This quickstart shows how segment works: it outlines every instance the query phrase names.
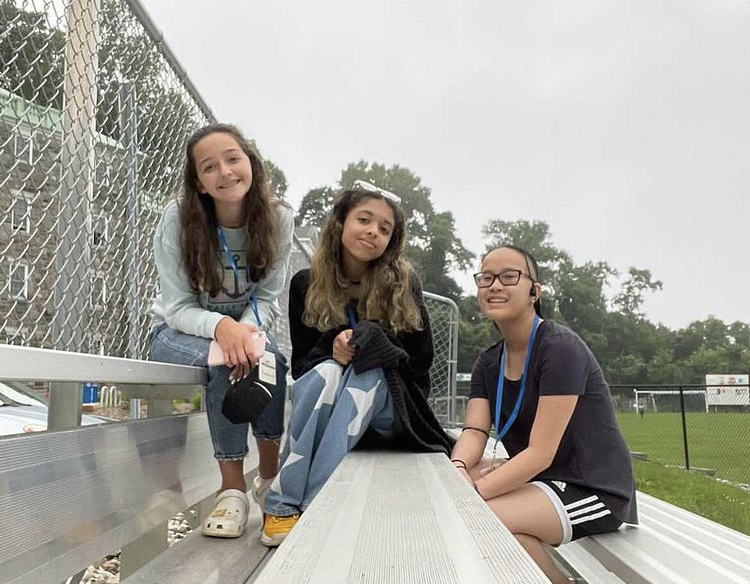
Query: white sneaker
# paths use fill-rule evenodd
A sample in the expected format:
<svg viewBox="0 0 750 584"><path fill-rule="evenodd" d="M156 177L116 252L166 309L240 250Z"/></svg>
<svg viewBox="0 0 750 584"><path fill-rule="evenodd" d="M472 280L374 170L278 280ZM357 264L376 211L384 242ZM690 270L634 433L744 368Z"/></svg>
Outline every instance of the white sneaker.
<svg viewBox="0 0 750 584"><path fill-rule="evenodd" d="M249 502L247 496L242 490L229 489L218 493L214 510L204 521L202 531L203 535L212 537L235 538L241 536L244 531L248 515Z"/></svg>
<svg viewBox="0 0 750 584"><path fill-rule="evenodd" d="M261 514L263 514L263 506L266 495L275 477L264 479L259 476L261 475L256 475L253 480L250 492L253 499L261 508Z"/></svg>

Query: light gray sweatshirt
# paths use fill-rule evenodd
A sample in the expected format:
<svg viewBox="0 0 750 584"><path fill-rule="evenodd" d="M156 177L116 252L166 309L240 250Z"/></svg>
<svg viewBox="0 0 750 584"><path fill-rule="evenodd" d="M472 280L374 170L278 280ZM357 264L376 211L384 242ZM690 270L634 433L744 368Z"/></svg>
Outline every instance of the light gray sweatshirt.
<svg viewBox="0 0 750 584"><path fill-rule="evenodd" d="M151 309L153 327L165 323L173 329L192 335L213 339L216 326L224 316L229 316L240 322L258 325L252 306L251 297L254 290L257 294L257 304L263 330L269 331L280 312L277 301L285 284L292 243L294 224L292 208L278 204L279 224L277 239L277 255L266 277L256 284L248 280L246 274L246 228L222 228L240 277L238 280L223 250L221 266L223 275L222 290L212 298L207 292L197 293L190 285L180 253L180 233L179 210L177 202L172 202L166 208L156 229L153 244L155 260L159 277L160 292L155 299Z"/></svg>

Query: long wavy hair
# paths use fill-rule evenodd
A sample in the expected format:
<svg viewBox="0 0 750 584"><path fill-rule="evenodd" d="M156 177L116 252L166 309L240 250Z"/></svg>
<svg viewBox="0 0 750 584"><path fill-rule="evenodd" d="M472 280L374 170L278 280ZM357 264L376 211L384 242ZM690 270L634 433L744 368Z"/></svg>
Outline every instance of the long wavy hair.
<svg viewBox="0 0 750 584"><path fill-rule="evenodd" d="M198 178L194 154L195 145L205 137L218 132L229 134L248 157L251 163L252 183L244 199L242 208L247 235L247 262L253 282L258 282L266 276L277 253L276 237L278 226L278 214L276 206L283 201L271 198L267 175L262 159L253 146L248 142L237 128L228 124L212 124L199 129L188 139L186 147L186 161L184 173L184 189L180 207L180 223L181 227L180 250L188 279L194 290L201 292L206 291L213 296L220 291L222 283L220 269L221 251L217 235L217 221L213 198L207 193L200 193L197 188Z"/></svg>
<svg viewBox="0 0 750 584"><path fill-rule="evenodd" d="M304 324L325 331L348 323L345 307L349 299L348 291L351 283L343 273L342 258L342 238L344 223L350 212L368 199L383 200L391 209L394 216L394 225L390 240L384 252L380 257L369 262L362 280L357 310L361 318L381 322L394 332L421 330L423 326L420 310L413 295L411 279L412 275L411 264L401 256L405 245L405 223L403 213L397 204L375 191L359 190L346 190L338 199L322 230L318 247L311 261L311 279L305 302Z"/></svg>

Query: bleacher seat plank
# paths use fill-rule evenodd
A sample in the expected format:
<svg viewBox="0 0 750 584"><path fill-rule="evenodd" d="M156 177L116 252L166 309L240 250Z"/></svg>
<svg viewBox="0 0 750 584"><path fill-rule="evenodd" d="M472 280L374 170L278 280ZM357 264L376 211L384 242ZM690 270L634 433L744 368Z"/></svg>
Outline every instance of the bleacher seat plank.
<svg viewBox="0 0 750 584"><path fill-rule="evenodd" d="M714 582L744 584L750 583L750 537L646 494L638 492L640 523L638 527L622 527L618 532L588 537L559 548L558 553L586 578L586 570L595 569L594 561L630 584L690 584ZM583 549L587 553L575 558L577 548Z"/></svg>
<svg viewBox="0 0 750 584"><path fill-rule="evenodd" d="M515 539L457 472L444 455L362 451L350 453L339 466L290 535L270 560L257 579L256 584L330 584L347 583L370 584L409 584L548 583L547 579Z"/></svg>

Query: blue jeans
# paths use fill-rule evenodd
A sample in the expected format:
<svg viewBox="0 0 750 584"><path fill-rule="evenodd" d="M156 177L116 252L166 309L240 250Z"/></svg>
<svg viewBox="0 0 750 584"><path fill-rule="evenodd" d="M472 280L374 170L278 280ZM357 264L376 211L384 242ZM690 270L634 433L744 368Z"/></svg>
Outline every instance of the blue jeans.
<svg viewBox="0 0 750 584"><path fill-rule="evenodd" d="M241 460L248 454L247 438L249 424L234 424L223 415L222 406L224 398L230 387L229 376L231 370L228 366L207 367L207 361L211 339L190 335L175 330L163 323L151 331L149 339L149 360L183 365L200 366L208 368L208 383L205 393L207 417L215 456L218 460ZM277 385L272 392L272 399L252 429L255 438L267 440L279 440L285 428L283 424L287 366L285 357L280 353L275 341L268 335L266 350L275 353Z"/></svg>
<svg viewBox="0 0 750 584"><path fill-rule="evenodd" d="M382 369L374 369L357 375L351 366L346 369L331 359L315 367L296 381L292 388L292 411L278 475L273 481L266 497L264 508L267 513L279 516L288 516L305 510L345 456L358 443L369 426L384 435L392 435L395 418L392 401Z"/></svg>

